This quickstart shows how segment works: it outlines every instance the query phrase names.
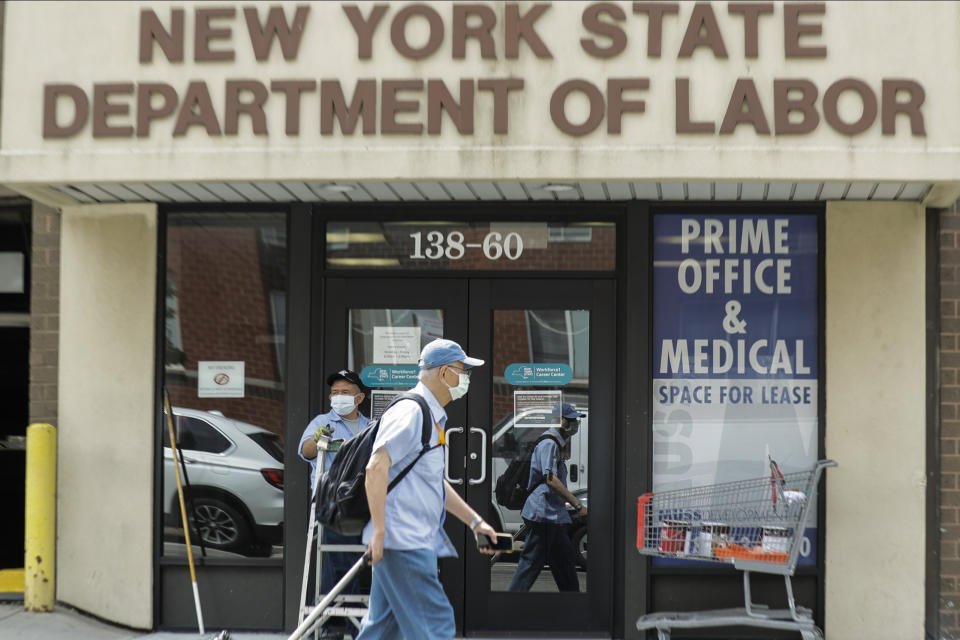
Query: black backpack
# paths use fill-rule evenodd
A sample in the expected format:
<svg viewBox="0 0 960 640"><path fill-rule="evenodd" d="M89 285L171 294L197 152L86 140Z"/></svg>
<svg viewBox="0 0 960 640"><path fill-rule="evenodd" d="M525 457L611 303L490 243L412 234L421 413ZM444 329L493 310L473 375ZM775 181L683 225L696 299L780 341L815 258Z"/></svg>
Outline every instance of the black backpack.
<svg viewBox="0 0 960 640"><path fill-rule="evenodd" d="M365 488L365 468L372 454L372 448L378 432L380 420L393 405L405 399L415 400L419 405L423 414L422 435L422 447L417 457L402 470L388 485L388 492L403 479L421 457L433 448L429 446L433 424L432 415L426 401L422 396L407 392L393 399L380 417L352 438L341 445L329 469L325 470L319 482L316 497L316 518L319 523L343 535L359 536L370 518L369 508Z"/></svg>
<svg viewBox="0 0 960 640"><path fill-rule="evenodd" d="M502 474L497 478L495 489L495 495L499 504L507 509L516 510L522 509L527 498L532 492L533 488L528 489L532 454L537 445L544 440L549 439L556 441L549 433L540 437L519 456L513 459Z"/></svg>

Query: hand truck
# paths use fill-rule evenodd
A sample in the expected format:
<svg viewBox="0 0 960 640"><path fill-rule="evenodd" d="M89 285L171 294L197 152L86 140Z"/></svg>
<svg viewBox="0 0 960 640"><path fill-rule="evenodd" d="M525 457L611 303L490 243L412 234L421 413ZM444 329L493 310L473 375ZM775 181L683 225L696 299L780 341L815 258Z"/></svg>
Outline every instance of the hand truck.
<svg viewBox="0 0 960 640"><path fill-rule="evenodd" d="M290 638L301 638L312 630L314 638L318 638L320 626L330 617L340 617L348 619L359 629L361 618L367 613L370 595L339 595L342 591L363 567L360 560L351 569L321 601L320 590L324 552L366 552L364 545L332 544L322 543L323 527L316 519L316 505L318 486L325 467L325 453L337 450L341 441L333 440L328 433L317 440L317 465L311 495L301 591L298 611L300 624L297 631ZM310 558L314 558L314 585L312 601L316 606L307 603L307 594L309 579ZM310 624L305 626L307 620L311 620Z"/></svg>
<svg viewBox="0 0 960 640"><path fill-rule="evenodd" d="M638 630L657 629L659 640L669 640L671 629L735 626L746 626L799 631L803 640L822 640L823 634L815 624L810 610L795 604L790 577L794 574L806 528L815 514L817 485L823 470L837 464L831 460L819 460L812 469L783 475L777 463L768 457L770 476L691 488L645 494L638 499L637 547L641 554L658 557L728 564L743 572L744 608L685 612L657 612L641 616L636 624ZM751 602L750 571L783 575L789 609L773 609Z"/></svg>

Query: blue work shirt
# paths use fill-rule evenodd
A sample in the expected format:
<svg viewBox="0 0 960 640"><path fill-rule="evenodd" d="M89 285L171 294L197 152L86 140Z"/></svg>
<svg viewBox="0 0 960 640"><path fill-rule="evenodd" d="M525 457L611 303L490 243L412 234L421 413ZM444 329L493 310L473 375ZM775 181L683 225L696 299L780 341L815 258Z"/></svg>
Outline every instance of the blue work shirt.
<svg viewBox="0 0 960 640"><path fill-rule="evenodd" d="M385 527L384 548L398 550L428 549L434 551L438 557L456 557L456 552L443 530L443 523L445 516L444 447L436 447L421 457L403 479L387 493L385 509ZM374 442L371 455L384 447L390 456L391 464L388 477L390 482L415 458L422 448L422 414L419 405L411 400L404 400L387 410L381 418L378 433ZM431 391L422 382L409 391L425 398L431 411L432 422L436 424L431 430L430 447L438 445L440 432L445 427L447 415ZM363 543L368 545L373 533L372 519L363 530Z"/></svg>
<svg viewBox="0 0 960 640"><path fill-rule="evenodd" d="M544 481L548 471L558 478L566 488L567 470L566 465L561 459L561 451L566 442L555 428L549 428L546 433L551 434L555 439L546 439L538 443L531 455L530 475L527 488L535 487L524 504L521 514L523 518L531 521L564 524L570 523L571 519L565 506L566 502L564 497L549 487Z"/></svg>
<svg viewBox="0 0 960 640"><path fill-rule="evenodd" d="M332 439L341 439L348 440L364 429L370 420L358 411L358 427L356 432L352 431L344 422L341 416L331 409L328 413L318 415L309 422L302 435L297 449L299 457L311 465L310 484L312 494L314 485L318 458L308 459L303 456L302 449L304 443L314 438L316 431L323 426L330 426L333 430ZM324 462L324 468L329 469L335 456L335 452L326 452Z"/></svg>

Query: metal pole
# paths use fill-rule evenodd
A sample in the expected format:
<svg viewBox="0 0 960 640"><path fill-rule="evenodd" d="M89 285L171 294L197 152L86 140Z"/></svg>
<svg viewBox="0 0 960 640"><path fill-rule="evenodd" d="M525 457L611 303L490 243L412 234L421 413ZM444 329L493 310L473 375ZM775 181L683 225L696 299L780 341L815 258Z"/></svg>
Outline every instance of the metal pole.
<svg viewBox="0 0 960 640"><path fill-rule="evenodd" d="M178 491L180 508L191 579L198 625L200 635L205 633L201 607L200 603L190 536L190 528L186 512L183 488L181 481L179 466L172 411L167 391L164 387L164 401L167 418L171 448Z"/></svg>
<svg viewBox="0 0 960 640"><path fill-rule="evenodd" d="M298 640L306 635L312 627L322 615L324 611L340 593L370 561L370 555L364 554L319 603L314 608L310 614L294 631L288 638L288 640Z"/></svg>
<svg viewBox="0 0 960 640"><path fill-rule="evenodd" d="M27 430L25 506L25 555L24 606L27 611L53 611L55 594L55 534L56 512L56 428L49 424L37 423L28 426Z"/></svg>

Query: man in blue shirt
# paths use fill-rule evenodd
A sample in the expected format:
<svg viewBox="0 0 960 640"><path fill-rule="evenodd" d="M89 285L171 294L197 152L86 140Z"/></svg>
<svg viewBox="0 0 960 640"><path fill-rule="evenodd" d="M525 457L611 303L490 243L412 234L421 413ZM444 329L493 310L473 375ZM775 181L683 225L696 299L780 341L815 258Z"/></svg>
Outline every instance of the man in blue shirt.
<svg viewBox="0 0 960 640"><path fill-rule="evenodd" d="M361 380L355 372L345 369L329 375L326 381L331 390L329 396L331 407L329 412L318 415L308 423L300 439L299 456L311 465L310 483L312 492L316 491L318 447L317 443L321 436L326 435L332 440L340 439L349 440L367 426L369 419L358 410L365 397ZM325 554L322 570L320 593L327 594L361 556L361 552L329 552ZM321 543L335 545L362 545L361 536L344 536L328 528L324 528ZM324 637L342 637L343 620L330 620L325 626ZM343 590L342 594L357 594L367 592L362 580L355 580ZM336 452L327 452L324 456L324 469L329 469Z"/></svg>
<svg viewBox="0 0 960 640"><path fill-rule="evenodd" d="M544 433L552 437L541 440L532 451L528 489L533 489L525 502L521 514L528 531L523 550L509 587L509 591L529 591L545 565L549 563L550 569L559 591L580 591L575 562L575 551L568 534L568 529L571 519L566 509L566 502L576 508L580 517L587 516L587 509L566 487L567 469L562 456L562 450L579 429L579 419L585 416L568 403L557 403L552 416L561 420L559 429L551 427Z"/></svg>
<svg viewBox="0 0 960 640"><path fill-rule="evenodd" d="M405 477L388 493L388 483L421 452L423 418L419 404L413 401L400 401L384 413L366 471L366 491L372 517L362 533L374 566L368 614L364 617L357 640L404 638L408 640L445 640L453 637L456 630L453 611L438 578L437 558L457 556L443 529L445 514L449 512L469 526L474 533L495 537L496 533L455 491L444 479L444 432L447 416L443 406L466 395L472 368L484 364L483 360L468 357L457 342L438 338L425 346L421 352L419 382L410 392L423 396L429 407L434 428L429 444L432 448L420 458Z"/></svg>

